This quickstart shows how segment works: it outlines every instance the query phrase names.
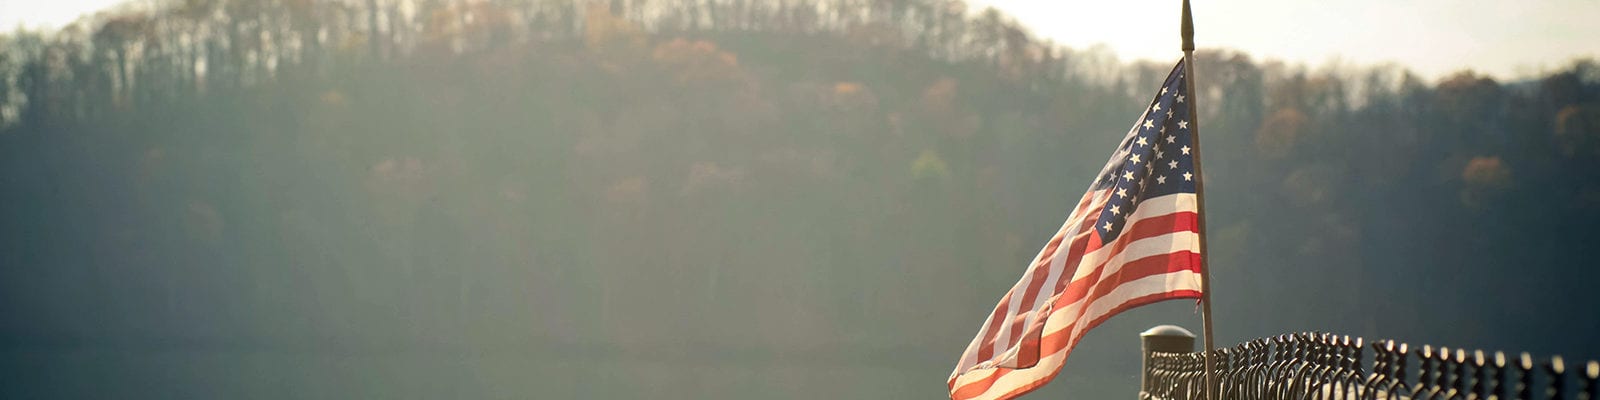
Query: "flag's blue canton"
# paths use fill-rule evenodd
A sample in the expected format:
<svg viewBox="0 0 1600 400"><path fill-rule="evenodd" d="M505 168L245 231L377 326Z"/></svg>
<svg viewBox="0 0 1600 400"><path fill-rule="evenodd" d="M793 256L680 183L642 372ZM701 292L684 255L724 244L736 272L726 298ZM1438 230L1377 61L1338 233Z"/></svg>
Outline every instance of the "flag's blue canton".
<svg viewBox="0 0 1600 400"><path fill-rule="evenodd" d="M1124 227L1126 218L1134 212L1142 200L1178 193L1195 193L1195 182L1201 178L1194 173L1191 118L1188 111L1190 99L1185 87L1183 62L1179 62L1166 79L1154 100L1148 105L1140 119L1118 147L1096 182L1095 190L1111 189L1110 196L1100 213L1095 228L1105 244L1117 238Z"/></svg>

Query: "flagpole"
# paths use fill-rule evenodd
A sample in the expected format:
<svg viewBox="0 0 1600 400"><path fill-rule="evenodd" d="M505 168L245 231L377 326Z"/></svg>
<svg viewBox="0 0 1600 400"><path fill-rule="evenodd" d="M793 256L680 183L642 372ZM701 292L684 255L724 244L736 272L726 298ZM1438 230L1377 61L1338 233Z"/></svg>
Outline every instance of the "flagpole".
<svg viewBox="0 0 1600 400"><path fill-rule="evenodd" d="M1204 372L1206 383L1205 398L1209 400L1217 400L1213 358L1214 340L1211 305L1210 273L1207 260L1211 257L1206 248L1206 224L1205 201L1203 184L1205 179L1201 165L1200 139L1197 106L1198 96L1195 90L1193 26L1190 4L1190 0L1183 0L1181 29L1184 71L1186 91L1190 96L1188 107L1191 146L1193 150L1192 160L1195 172L1201 178L1195 180L1196 197L1198 213L1198 245L1201 256L1200 266L1202 295L1201 299L1204 341Z"/></svg>

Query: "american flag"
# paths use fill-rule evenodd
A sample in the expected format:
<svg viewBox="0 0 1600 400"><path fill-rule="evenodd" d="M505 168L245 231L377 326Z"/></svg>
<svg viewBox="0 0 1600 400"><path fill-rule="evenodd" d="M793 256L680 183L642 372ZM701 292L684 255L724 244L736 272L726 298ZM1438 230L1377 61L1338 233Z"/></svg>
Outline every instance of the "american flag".
<svg viewBox="0 0 1600 400"><path fill-rule="evenodd" d="M951 399L1010 399L1036 389L1054 377L1084 333L1123 310L1163 300L1201 297L1200 256L1196 184L1200 177L1194 167L1191 124L1182 62L1178 63L1120 144L1061 228L1031 262L1020 279L1000 301L960 359L948 382Z"/></svg>

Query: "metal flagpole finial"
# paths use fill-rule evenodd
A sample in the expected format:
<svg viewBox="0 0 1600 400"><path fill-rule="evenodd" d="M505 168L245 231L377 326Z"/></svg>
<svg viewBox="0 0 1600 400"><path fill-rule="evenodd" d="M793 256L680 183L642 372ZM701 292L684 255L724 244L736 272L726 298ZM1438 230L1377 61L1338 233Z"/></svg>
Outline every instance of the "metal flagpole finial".
<svg viewBox="0 0 1600 400"><path fill-rule="evenodd" d="M1193 42L1194 32L1190 4L1190 0L1183 0L1182 5L1182 20L1181 24L1182 50L1186 52L1195 50L1194 41Z"/></svg>

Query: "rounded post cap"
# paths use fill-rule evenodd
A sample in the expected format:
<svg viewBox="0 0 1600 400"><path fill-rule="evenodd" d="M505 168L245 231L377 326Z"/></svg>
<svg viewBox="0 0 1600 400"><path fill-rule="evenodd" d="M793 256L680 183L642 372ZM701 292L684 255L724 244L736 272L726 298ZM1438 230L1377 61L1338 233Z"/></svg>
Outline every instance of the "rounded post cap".
<svg viewBox="0 0 1600 400"><path fill-rule="evenodd" d="M1196 337L1193 333L1186 329L1175 325L1161 325L1148 329L1140 334L1141 337L1164 336L1172 336L1192 338Z"/></svg>

